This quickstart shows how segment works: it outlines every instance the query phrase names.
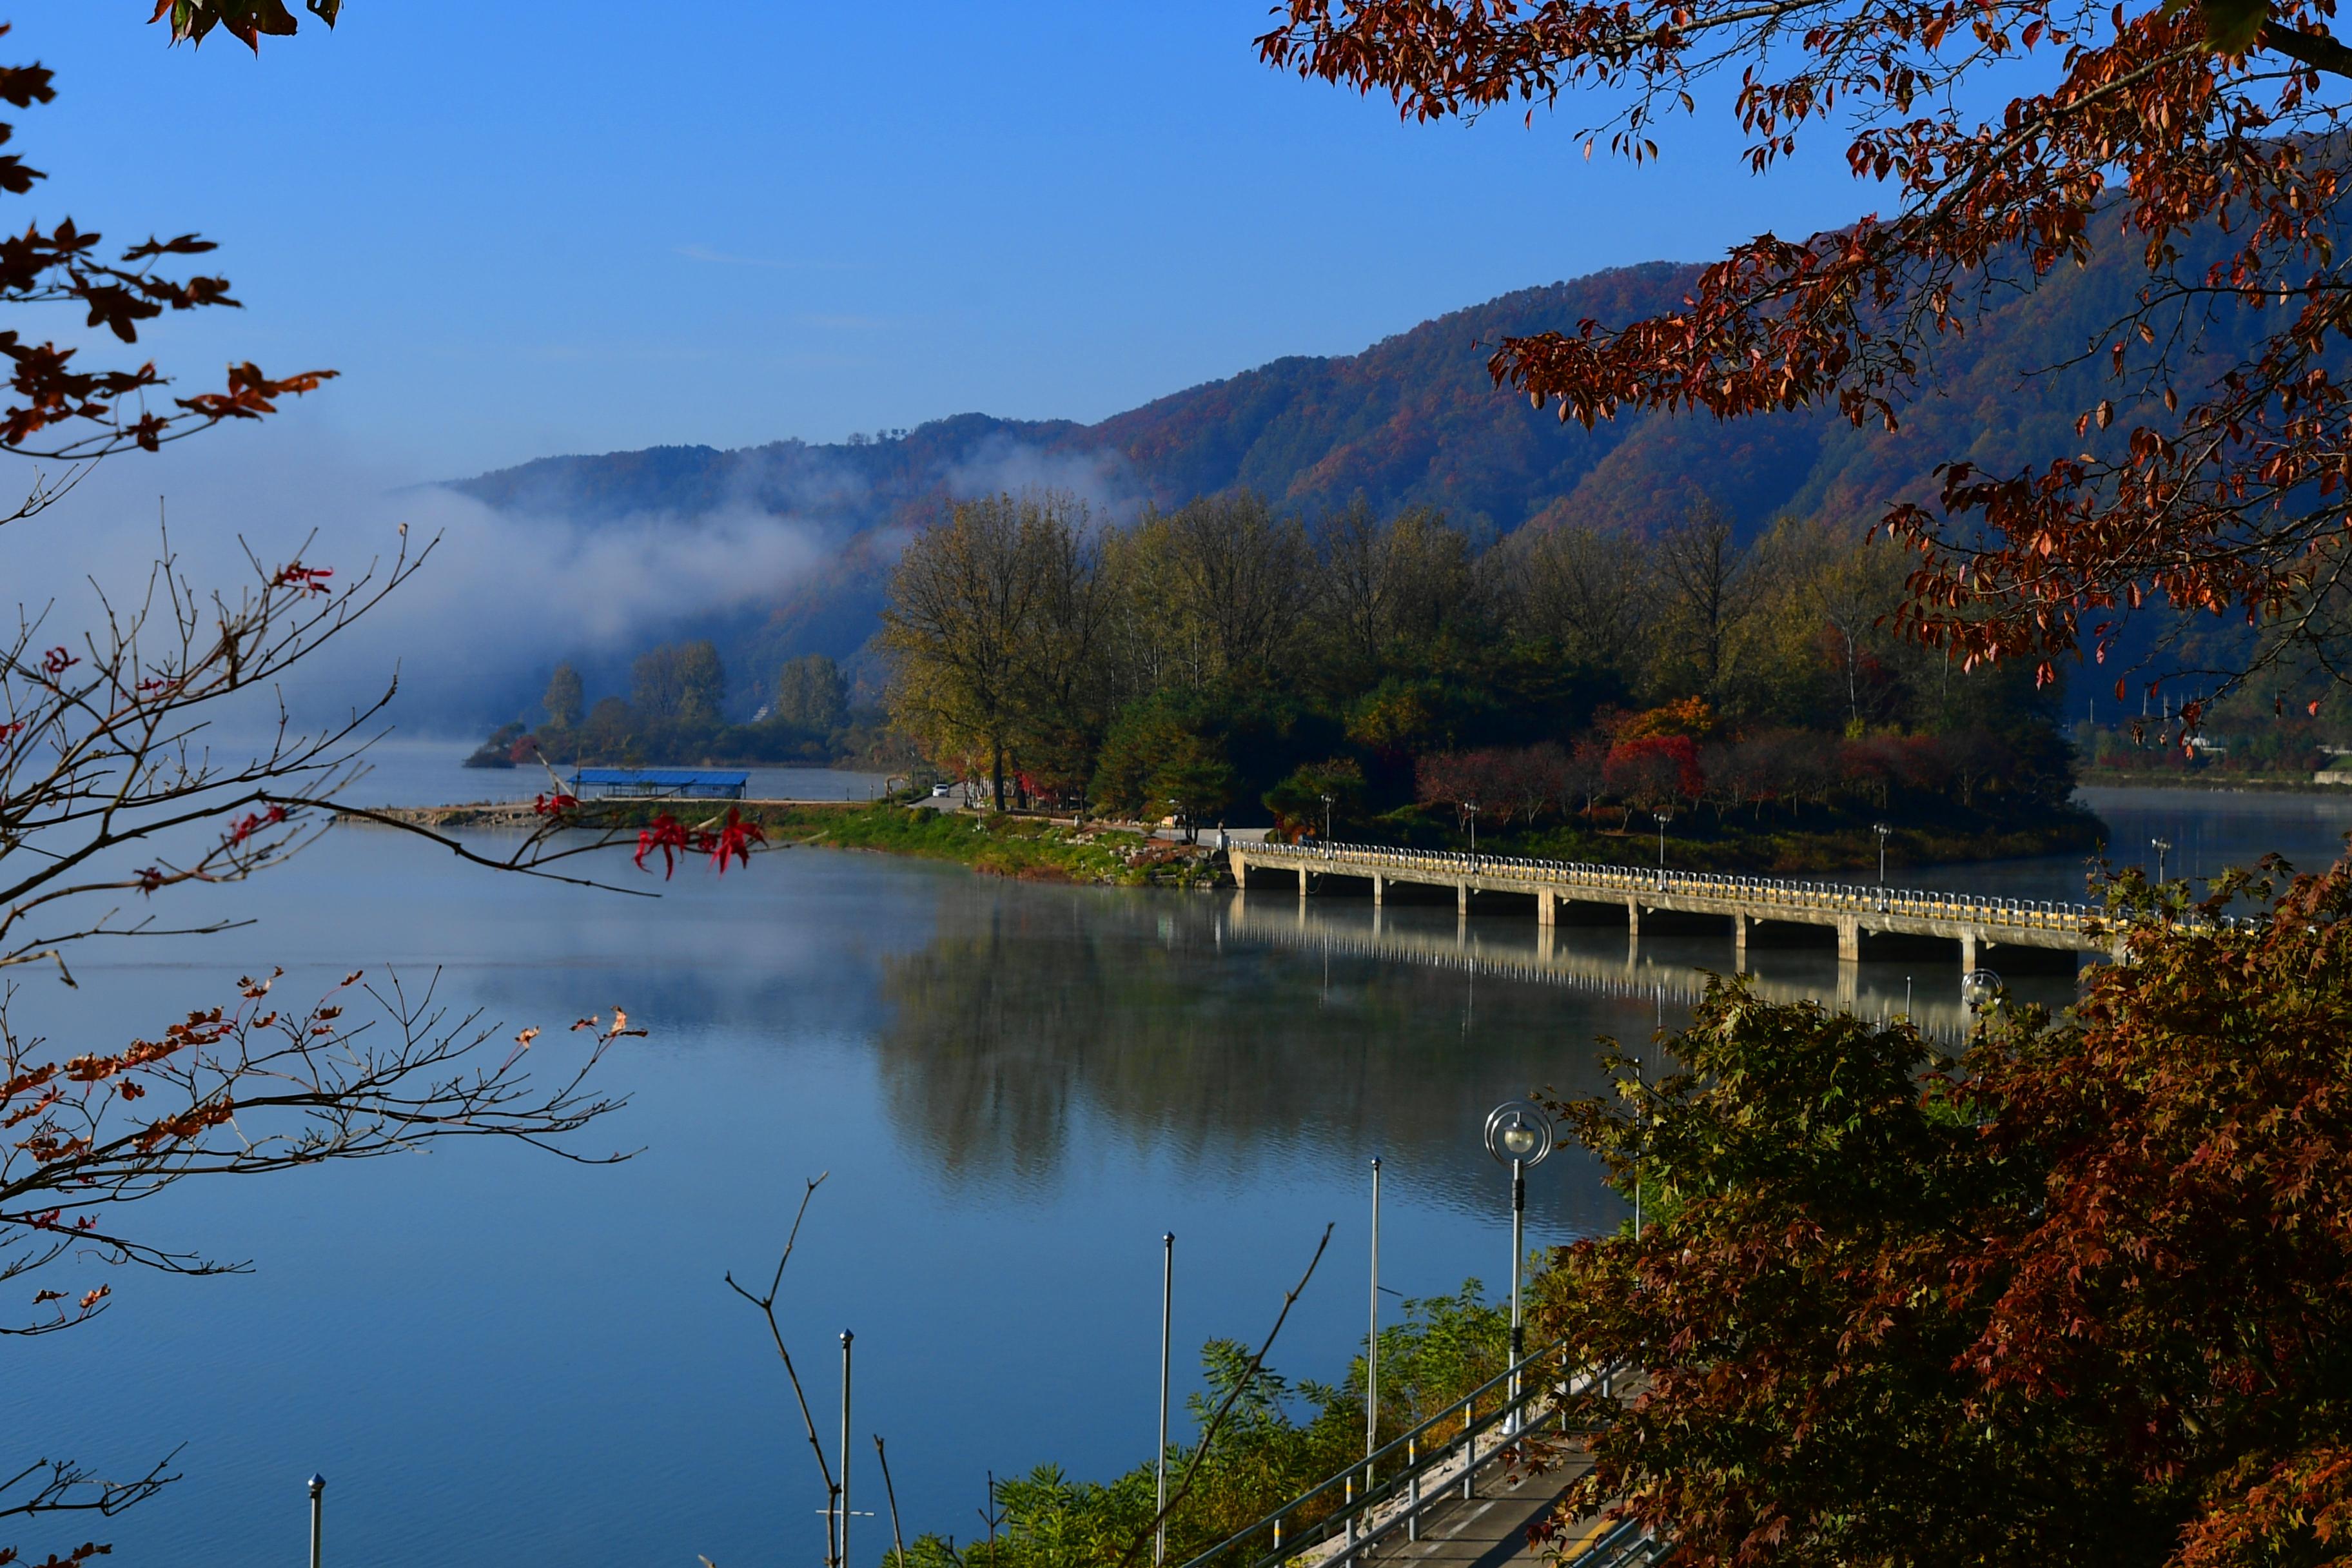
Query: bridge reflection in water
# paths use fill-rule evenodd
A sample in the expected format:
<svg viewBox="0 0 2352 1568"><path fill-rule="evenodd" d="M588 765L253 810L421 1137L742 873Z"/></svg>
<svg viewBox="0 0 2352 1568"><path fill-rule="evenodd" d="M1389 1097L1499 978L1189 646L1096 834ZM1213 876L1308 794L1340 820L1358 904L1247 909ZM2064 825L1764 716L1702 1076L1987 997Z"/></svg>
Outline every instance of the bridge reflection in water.
<svg viewBox="0 0 2352 1568"><path fill-rule="evenodd" d="M1290 950L1440 968L1505 980L1570 986L1585 993L1690 1006L1700 1000L1712 975L1735 973L1734 949L1729 938L1618 936L1607 928L1528 924L1524 921L1443 916L1430 909L1394 910L1360 901L1336 902L1239 890L1231 895L1223 922L1225 939ZM1951 1045L1966 1039L1971 1020L1953 978L1940 963L1925 965L1925 984L1912 985L1900 966L1804 952L1776 953L1771 973L1746 970L1756 995L1785 1004L1814 999L1864 1017L1887 1021L1906 1011L1924 1035ZM2061 1004L2072 995L2072 980L2049 974L2022 984L2033 999Z"/></svg>

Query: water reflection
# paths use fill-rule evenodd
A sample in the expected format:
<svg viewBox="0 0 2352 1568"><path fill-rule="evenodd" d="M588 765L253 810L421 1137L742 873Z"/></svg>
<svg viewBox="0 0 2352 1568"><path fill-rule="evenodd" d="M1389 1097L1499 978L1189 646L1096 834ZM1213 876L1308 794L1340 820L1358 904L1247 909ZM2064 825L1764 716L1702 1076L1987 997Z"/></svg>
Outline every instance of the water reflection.
<svg viewBox="0 0 2352 1568"><path fill-rule="evenodd" d="M958 1184L1036 1187L1061 1180L1087 1126L1138 1160L1150 1151L1186 1173L1256 1183L1301 1148L1385 1149L1402 1166L1430 1172L1465 1205L1491 1198L1460 1154L1465 1133L1496 1100L1546 1087L1576 1093L1601 1088L1596 1036L1646 1038L1656 1023L1678 1024L1687 1008L1644 994L1567 990L1535 977L1409 963L1330 942L1303 951L1264 941L1223 895L1146 896L1036 889L989 898L949 891L935 940L918 951L883 960L880 989L889 1015L875 1043L881 1080L896 1125ZM1615 1224L1613 1203L1592 1181L1579 1181L1563 1216L1579 1228Z"/></svg>
<svg viewBox="0 0 2352 1568"><path fill-rule="evenodd" d="M1637 1043L1684 1022L1712 975L1733 967L1728 936L1668 935L1630 943L1620 928L1538 925L1530 919L1260 895L1140 895L971 884L944 887L932 941L879 960L878 1076L898 1136L954 1188L1042 1191L1066 1179L1074 1153L1108 1141L1128 1160L1164 1159L1186 1174L1254 1183L1302 1147L1366 1149L1375 1141L1469 1193L1479 1174L1458 1159L1463 1132L1495 1100L1540 1088L1572 1094L1600 1089L1598 1037ZM1926 942L1909 958L1841 964L1830 951L1751 947L1755 988L1774 1001L1820 1000L1875 1019L1909 1012L1931 1035L1956 1046L1968 1032L1955 944ZM2008 976L2012 994L2062 1007L2074 996L2072 955L2015 952L2045 968ZM1580 1228L1614 1223L1613 1201L1587 1180L1576 1184L1568 1218Z"/></svg>

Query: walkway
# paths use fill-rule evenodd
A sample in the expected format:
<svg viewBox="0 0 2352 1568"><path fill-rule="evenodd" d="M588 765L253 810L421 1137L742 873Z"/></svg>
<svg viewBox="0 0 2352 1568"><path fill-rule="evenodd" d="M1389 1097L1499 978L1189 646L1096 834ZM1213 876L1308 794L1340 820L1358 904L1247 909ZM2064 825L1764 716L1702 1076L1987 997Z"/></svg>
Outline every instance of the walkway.
<svg viewBox="0 0 2352 1568"><path fill-rule="evenodd" d="M1665 911L1725 917L1731 922L1736 967L1744 968L1749 928L1767 921L1833 928L1841 960L1858 960L1865 936L1886 933L1956 940L1963 970L1976 969L1980 952L1997 943L2104 953L2113 952L2118 940L2094 905L1765 878L1643 870L1592 864L1347 844L1266 845L1233 847L1229 858L1237 887L1295 875L1301 897L1335 878L1367 882L1377 905L1391 882L1452 887L1465 913L1475 893L1531 897L1539 925L1554 925L1563 903L1598 904L1624 909L1630 935L1637 939L1644 913Z"/></svg>

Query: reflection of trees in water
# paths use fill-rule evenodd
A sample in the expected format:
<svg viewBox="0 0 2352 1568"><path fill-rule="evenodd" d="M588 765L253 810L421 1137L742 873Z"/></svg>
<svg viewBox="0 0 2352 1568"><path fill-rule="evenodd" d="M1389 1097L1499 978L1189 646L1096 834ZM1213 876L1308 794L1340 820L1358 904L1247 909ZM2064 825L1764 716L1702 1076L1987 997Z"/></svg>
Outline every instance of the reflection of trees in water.
<svg viewBox="0 0 2352 1568"><path fill-rule="evenodd" d="M953 1180L1046 1181L1061 1171L1081 1114L1131 1149L1249 1177L1303 1146L1329 1146L1349 1157L1381 1149L1449 1200L1489 1205L1481 1182L1495 1175L1476 1142L1482 1119L1495 1101L1546 1085L1566 1090L1597 1086L1595 1034L1647 1035L1650 1005L1598 999L1570 990L1347 957L1282 952L1225 937L1223 901L1007 888L993 899L950 900L928 948L885 963L881 991L892 1014L877 1042L886 1093L899 1126L914 1129ZM1614 1213L1588 1173L1579 1173L1570 1209L1579 1222Z"/></svg>

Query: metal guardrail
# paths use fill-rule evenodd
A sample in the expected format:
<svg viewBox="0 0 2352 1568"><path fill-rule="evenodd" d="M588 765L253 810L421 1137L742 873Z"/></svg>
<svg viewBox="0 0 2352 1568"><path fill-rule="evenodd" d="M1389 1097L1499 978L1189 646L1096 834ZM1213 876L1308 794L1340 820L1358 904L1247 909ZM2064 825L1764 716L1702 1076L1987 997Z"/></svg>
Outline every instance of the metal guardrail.
<svg viewBox="0 0 2352 1568"><path fill-rule="evenodd" d="M1335 868L1342 860L1352 866L1589 888L1626 895L1650 894L1695 898L1748 906L1967 921L1984 926L2079 932L2105 913L2096 906L2059 900L2000 898L1875 886L1703 873L1647 871L1616 866L1453 851L1427 851L1335 842L1328 844L1237 847L1244 859L1270 864Z"/></svg>
<svg viewBox="0 0 2352 1568"><path fill-rule="evenodd" d="M1487 1457L1559 1418L1554 1395L1579 1381L1572 1373L1548 1380L1539 1369L1561 1357L1567 1343L1560 1340L1534 1352L1413 1428L1190 1560L1181 1568L1269 1568L1335 1541L1343 1542L1342 1562L1401 1528L1417 1540L1422 1511L1455 1491L1469 1497L1480 1459L1482 1440L1488 1440ZM1449 1468L1458 1456L1462 1461L1459 1477L1447 1477L1444 1487L1428 1487L1433 1473ZM1375 1521L1374 1513L1402 1498L1403 1506ZM1441 1429L1459 1420L1461 1431L1441 1437ZM1339 1500L1328 1513L1317 1509L1336 1495ZM1530 1420L1515 1420L1538 1405L1543 1406ZM1493 1407L1480 1415L1479 1403L1491 1397ZM1264 1544L1254 1555L1246 1550L1255 1541Z"/></svg>
<svg viewBox="0 0 2352 1568"><path fill-rule="evenodd" d="M1660 1538L1634 1520L1624 1520L1612 1526L1598 1539L1563 1561L1560 1568L1650 1568L1674 1555L1674 1542Z"/></svg>

